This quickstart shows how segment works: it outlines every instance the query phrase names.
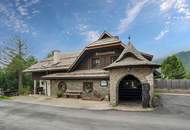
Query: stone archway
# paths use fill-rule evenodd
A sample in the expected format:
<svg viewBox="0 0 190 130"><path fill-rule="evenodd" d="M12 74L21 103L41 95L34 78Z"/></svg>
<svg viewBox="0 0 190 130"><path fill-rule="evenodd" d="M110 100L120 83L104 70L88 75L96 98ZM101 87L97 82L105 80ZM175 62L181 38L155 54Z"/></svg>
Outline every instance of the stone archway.
<svg viewBox="0 0 190 130"><path fill-rule="evenodd" d="M132 75L128 75L124 76L119 82L118 85L118 102L133 101L141 101L142 99L142 84L140 80L134 76Z"/></svg>

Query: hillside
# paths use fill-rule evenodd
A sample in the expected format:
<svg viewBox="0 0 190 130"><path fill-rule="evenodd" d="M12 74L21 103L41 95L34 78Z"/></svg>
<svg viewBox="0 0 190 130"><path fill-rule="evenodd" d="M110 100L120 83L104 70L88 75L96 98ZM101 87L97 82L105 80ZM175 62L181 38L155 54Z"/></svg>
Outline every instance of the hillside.
<svg viewBox="0 0 190 130"><path fill-rule="evenodd" d="M183 51L175 54L178 56L176 57L180 58L186 70L190 70L190 51ZM153 60L157 63L162 63L165 58L162 58L158 59Z"/></svg>

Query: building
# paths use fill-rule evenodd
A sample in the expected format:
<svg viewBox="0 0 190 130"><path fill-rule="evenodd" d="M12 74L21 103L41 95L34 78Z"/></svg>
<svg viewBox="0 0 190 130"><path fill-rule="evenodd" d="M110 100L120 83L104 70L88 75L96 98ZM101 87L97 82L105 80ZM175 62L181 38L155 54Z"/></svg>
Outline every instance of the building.
<svg viewBox="0 0 190 130"><path fill-rule="evenodd" d="M135 48L130 41L125 45L117 36L113 36L107 32L103 32L97 41L94 41L84 48L82 52L61 54L60 51L54 51L53 56L33 65L23 72L31 72L34 82L34 93L39 93L41 87L41 92L48 96L55 96L59 93L67 94L70 93L76 94L77 92L87 96L96 96L103 97L108 100L110 100L110 104L116 105L120 102L124 101L133 100L141 100L142 96L142 84L147 82L150 86L150 90L149 93L152 98L154 90L154 73L155 69L159 67L159 65L151 62L153 57L154 56L140 51Z"/></svg>

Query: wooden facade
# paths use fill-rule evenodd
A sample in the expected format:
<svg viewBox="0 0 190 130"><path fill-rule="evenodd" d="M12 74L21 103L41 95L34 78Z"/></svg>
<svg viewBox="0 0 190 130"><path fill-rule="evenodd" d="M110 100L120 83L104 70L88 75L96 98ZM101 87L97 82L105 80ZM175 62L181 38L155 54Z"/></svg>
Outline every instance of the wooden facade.
<svg viewBox="0 0 190 130"><path fill-rule="evenodd" d="M104 47L91 50L87 50L84 54L79 61L78 65L75 70L79 70L92 69L102 69L107 66L114 62L119 56L123 50L123 47L120 45L116 45L118 46Z"/></svg>

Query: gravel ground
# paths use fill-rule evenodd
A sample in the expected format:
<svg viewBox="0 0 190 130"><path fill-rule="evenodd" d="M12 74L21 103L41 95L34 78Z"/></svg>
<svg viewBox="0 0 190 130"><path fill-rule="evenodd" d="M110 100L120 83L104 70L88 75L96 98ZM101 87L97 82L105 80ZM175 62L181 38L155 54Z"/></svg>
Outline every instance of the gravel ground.
<svg viewBox="0 0 190 130"><path fill-rule="evenodd" d="M163 106L159 111L153 112L128 112L112 110L108 110L104 111L100 110L98 111L94 110L72 109L66 108L45 106L43 105L21 103L9 101L0 101L0 130L102 130L107 130L105 129L114 130L190 130L190 118L189 111L186 115L188 109L185 107L183 112L174 111L178 109L176 108L172 111L168 111L169 108L174 106L177 104L171 103L175 105L169 105L166 107ZM186 102L183 100L190 100L186 98L174 99L165 95L164 98L176 101L176 100ZM181 107L178 103L179 107L181 110ZM165 101L164 104L168 104Z"/></svg>

